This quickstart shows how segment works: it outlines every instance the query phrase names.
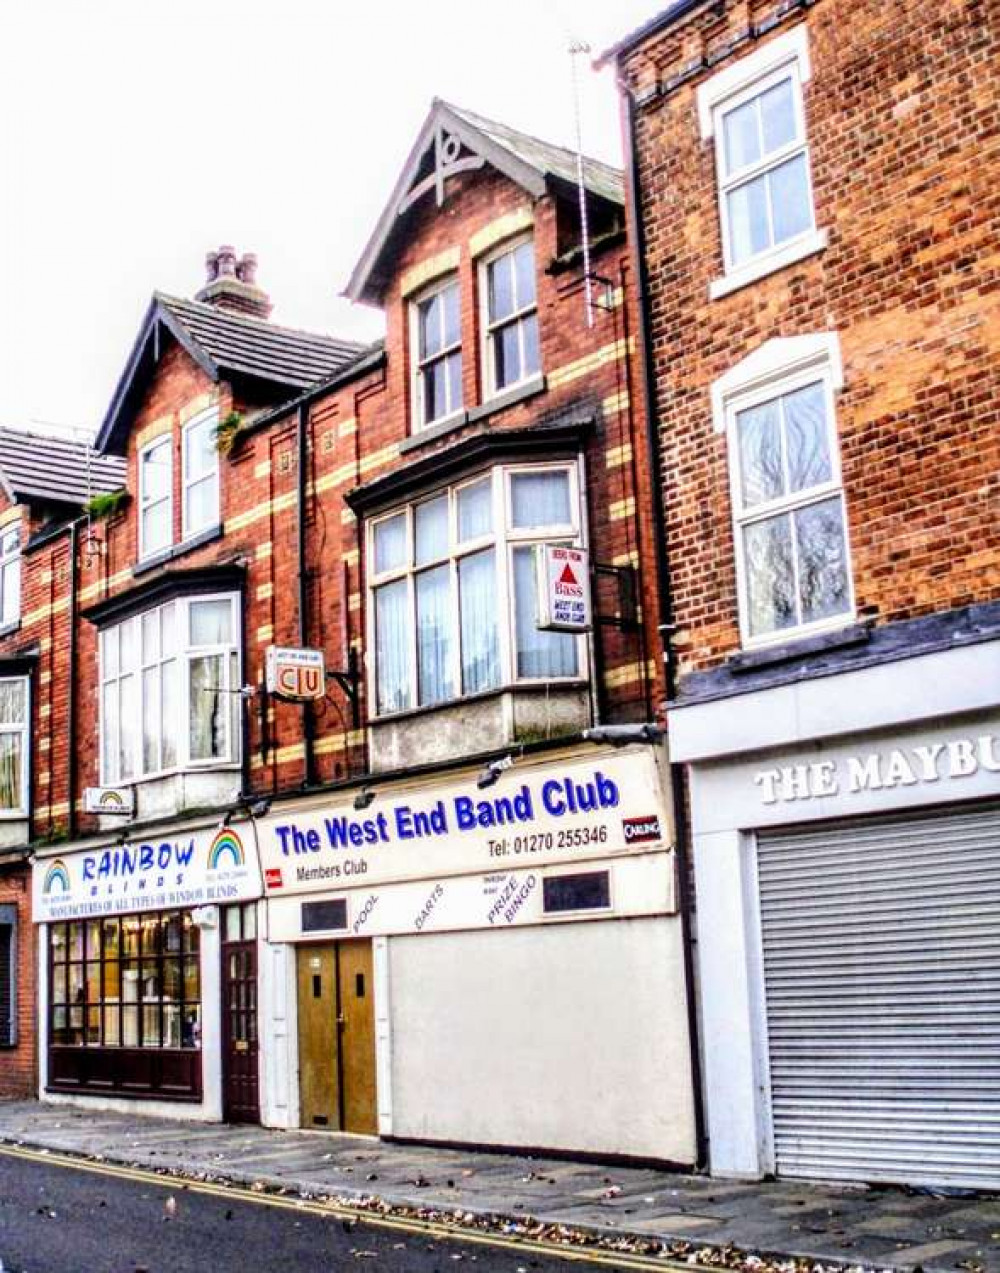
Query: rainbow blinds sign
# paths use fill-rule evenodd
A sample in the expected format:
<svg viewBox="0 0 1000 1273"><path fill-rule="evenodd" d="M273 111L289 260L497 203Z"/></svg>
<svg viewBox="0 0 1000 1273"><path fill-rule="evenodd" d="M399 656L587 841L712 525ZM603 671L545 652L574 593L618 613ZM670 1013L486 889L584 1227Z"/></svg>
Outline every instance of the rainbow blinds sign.
<svg viewBox="0 0 1000 1273"><path fill-rule="evenodd" d="M156 836L66 852L65 848L58 857L36 859L33 870L34 919L40 922L237 902L262 896L261 877L252 828L249 823L235 827L229 826Z"/></svg>

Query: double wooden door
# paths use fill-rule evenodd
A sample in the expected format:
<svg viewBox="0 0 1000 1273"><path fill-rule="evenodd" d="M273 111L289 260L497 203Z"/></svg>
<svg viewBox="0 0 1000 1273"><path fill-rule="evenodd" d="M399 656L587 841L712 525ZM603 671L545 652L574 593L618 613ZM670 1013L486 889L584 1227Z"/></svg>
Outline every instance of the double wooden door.
<svg viewBox="0 0 1000 1273"><path fill-rule="evenodd" d="M375 1036L372 949L370 941L359 940L299 947L297 972L301 1126L367 1134L377 1133Z"/></svg>

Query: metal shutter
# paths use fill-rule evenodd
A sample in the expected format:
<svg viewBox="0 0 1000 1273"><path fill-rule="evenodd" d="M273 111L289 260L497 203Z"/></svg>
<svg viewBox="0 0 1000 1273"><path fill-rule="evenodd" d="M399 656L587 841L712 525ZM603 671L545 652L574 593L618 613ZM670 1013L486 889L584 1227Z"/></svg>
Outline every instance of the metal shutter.
<svg viewBox="0 0 1000 1273"><path fill-rule="evenodd" d="M766 1010L776 1169L787 1176L1000 1188L1000 807L992 805L887 819L871 819L758 837L758 860Z"/></svg>

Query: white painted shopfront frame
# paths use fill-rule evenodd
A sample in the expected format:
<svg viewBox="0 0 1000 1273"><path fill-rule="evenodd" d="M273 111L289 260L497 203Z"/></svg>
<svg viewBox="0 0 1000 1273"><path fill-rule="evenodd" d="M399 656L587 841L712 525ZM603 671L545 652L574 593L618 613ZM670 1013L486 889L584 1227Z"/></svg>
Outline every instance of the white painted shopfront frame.
<svg viewBox="0 0 1000 1273"><path fill-rule="evenodd" d="M971 645L796 684L673 710L671 721L671 759L689 765L694 864L701 939L698 952L705 1099L713 1175L754 1180L775 1170L756 853L758 831L874 814L957 806L970 800L1000 796L1000 774L986 770L962 777L766 805L752 779L762 769L896 747L925 738L962 738L1000 729L995 687L1000 681L1000 642Z"/></svg>

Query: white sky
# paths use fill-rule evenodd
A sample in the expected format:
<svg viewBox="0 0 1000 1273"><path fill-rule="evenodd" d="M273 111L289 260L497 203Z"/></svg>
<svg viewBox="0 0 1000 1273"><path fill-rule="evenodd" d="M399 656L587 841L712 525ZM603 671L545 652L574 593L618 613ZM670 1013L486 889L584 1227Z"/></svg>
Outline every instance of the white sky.
<svg viewBox="0 0 1000 1273"><path fill-rule="evenodd" d="M554 142L574 144L570 34L589 42L596 54L665 6L660 0L503 0L427 0L415 4L372 0L169 0L0 0L0 423L37 429L52 423L97 428L154 288L191 296L203 283L205 251L227 242L259 254L259 281L273 298L275 321L366 339L380 332L380 317L339 297L435 94ZM609 69L597 75L579 58L585 152L621 163L617 96Z"/></svg>

